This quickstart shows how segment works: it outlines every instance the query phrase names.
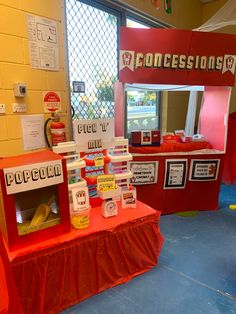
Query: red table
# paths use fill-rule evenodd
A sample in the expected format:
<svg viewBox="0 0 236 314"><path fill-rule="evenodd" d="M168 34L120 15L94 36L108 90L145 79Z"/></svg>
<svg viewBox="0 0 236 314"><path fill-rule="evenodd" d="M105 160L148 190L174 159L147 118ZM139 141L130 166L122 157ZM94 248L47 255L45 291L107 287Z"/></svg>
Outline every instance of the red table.
<svg viewBox="0 0 236 314"><path fill-rule="evenodd" d="M16 284L22 304L24 313L35 314L57 313L62 310L93 295L113 286L123 283L157 265L158 257L160 253L163 241L158 224L160 213L139 201L136 209L119 209L119 216L108 218L102 218L100 207L90 209L90 226L83 230L73 230L69 233L35 245L9 253Z"/></svg>

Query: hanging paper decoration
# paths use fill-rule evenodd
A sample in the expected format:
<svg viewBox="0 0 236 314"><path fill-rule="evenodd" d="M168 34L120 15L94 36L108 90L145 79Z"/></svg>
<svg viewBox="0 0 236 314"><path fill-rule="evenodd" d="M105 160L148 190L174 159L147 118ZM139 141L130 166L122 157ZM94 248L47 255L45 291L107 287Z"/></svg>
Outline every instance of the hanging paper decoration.
<svg viewBox="0 0 236 314"><path fill-rule="evenodd" d="M151 0L151 4L152 2L153 6L157 7L155 8L158 9L160 8L160 0Z"/></svg>
<svg viewBox="0 0 236 314"><path fill-rule="evenodd" d="M169 14L173 13L172 12L172 0L164 0L165 6L165 12Z"/></svg>

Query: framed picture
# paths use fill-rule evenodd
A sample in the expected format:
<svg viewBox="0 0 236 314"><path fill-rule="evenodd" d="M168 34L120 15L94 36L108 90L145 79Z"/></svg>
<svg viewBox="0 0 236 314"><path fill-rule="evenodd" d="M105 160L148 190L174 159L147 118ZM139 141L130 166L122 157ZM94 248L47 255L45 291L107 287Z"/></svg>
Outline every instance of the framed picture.
<svg viewBox="0 0 236 314"><path fill-rule="evenodd" d="M185 187L186 182L187 164L187 159L167 159L166 161L165 174L164 189L184 189Z"/></svg>
<svg viewBox="0 0 236 314"><path fill-rule="evenodd" d="M73 93L85 93L85 82L81 81L73 81L72 85L73 87Z"/></svg>
<svg viewBox="0 0 236 314"><path fill-rule="evenodd" d="M150 162L129 162L129 166L133 176L130 180L130 182L134 185L153 184L157 182L158 172L158 162L154 161Z"/></svg>
<svg viewBox="0 0 236 314"><path fill-rule="evenodd" d="M206 160L200 159L192 159L191 162L189 178L190 181L210 181L217 180L218 178L218 173L219 169L220 161L219 159L215 159L209 160L211 159Z"/></svg>

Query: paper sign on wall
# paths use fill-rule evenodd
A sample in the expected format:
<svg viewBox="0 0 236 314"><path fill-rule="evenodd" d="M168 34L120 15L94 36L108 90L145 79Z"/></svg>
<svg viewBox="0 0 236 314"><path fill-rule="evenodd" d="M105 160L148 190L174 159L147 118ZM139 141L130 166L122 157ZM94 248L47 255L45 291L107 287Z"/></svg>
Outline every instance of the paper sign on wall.
<svg viewBox="0 0 236 314"><path fill-rule="evenodd" d="M187 159L167 159L166 161L165 176L164 189L176 189L185 188L186 181L187 165Z"/></svg>
<svg viewBox="0 0 236 314"><path fill-rule="evenodd" d="M210 181L217 180L218 176L218 175L220 160L218 159L211 160L195 159L196 160L191 160L191 164L190 171L189 180L192 181Z"/></svg>
<svg viewBox="0 0 236 314"><path fill-rule="evenodd" d="M131 183L135 185L150 184L156 183L157 182L158 168L158 162L129 162L130 169L133 175L133 176L130 180Z"/></svg>
<svg viewBox="0 0 236 314"><path fill-rule="evenodd" d="M34 149L43 148L46 146L46 143L43 130L44 130L44 116L42 115L27 115L21 117L23 140L24 150L30 150Z"/></svg>
<svg viewBox="0 0 236 314"><path fill-rule="evenodd" d="M55 71L59 71L59 61L58 38L58 33L57 24L55 21L33 15L28 15L27 18L28 33L29 41L30 61L32 68L52 70Z"/></svg>

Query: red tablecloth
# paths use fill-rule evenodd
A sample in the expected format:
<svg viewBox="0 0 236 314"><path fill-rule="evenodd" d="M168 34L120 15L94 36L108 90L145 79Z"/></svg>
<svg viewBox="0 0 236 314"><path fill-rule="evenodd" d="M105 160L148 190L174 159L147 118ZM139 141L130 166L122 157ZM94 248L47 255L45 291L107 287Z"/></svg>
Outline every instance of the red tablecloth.
<svg viewBox="0 0 236 314"><path fill-rule="evenodd" d="M225 161L222 180L225 184L236 184L236 112L234 112L229 115L228 124L228 130L227 141L226 152Z"/></svg>
<svg viewBox="0 0 236 314"><path fill-rule="evenodd" d="M1 233L0 234L0 313L3 314L11 314L17 313L15 314L20 314L23 312L22 311L19 299L17 292L13 275L10 263L7 254Z"/></svg>
<svg viewBox="0 0 236 314"><path fill-rule="evenodd" d="M207 142L190 142L188 143L174 143L176 144L162 143L159 147L157 146L146 146L138 147L130 146L129 149L130 153L141 154L147 154L175 152L189 152L204 149L212 149L212 145Z"/></svg>
<svg viewBox="0 0 236 314"><path fill-rule="evenodd" d="M74 230L67 234L20 250L9 253L18 290L23 306L24 313L34 314L39 313L56 313L105 289L123 283L155 266L164 240L157 225L161 213L140 202L139 201L136 209L119 209L119 216L103 219L100 207L91 209L90 222L89 228L82 230Z"/></svg>

